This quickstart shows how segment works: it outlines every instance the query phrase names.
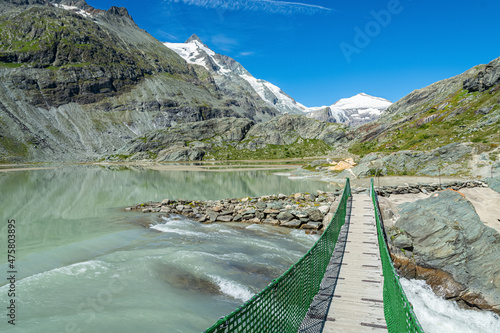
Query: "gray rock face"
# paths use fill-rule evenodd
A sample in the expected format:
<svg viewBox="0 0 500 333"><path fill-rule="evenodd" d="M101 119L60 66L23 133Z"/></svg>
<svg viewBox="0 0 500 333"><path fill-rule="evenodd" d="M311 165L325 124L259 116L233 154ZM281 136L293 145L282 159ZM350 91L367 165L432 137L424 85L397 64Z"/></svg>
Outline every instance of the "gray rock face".
<svg viewBox="0 0 500 333"><path fill-rule="evenodd" d="M486 181L489 187L495 191L500 193L500 176L495 177L486 179Z"/></svg>
<svg viewBox="0 0 500 333"><path fill-rule="evenodd" d="M223 118L185 124L181 124L176 127L153 132L145 137L133 140L123 149L118 153L130 155L137 154L143 152L148 152L158 156L157 161L202 160L206 150L211 148L216 145L234 145L242 140L253 124L252 120L241 118ZM141 159L144 155L140 155L135 158Z"/></svg>
<svg viewBox="0 0 500 333"><path fill-rule="evenodd" d="M342 142L347 142L346 133L348 128L344 125L336 124L329 124L321 122L301 116L284 116L272 120L266 123L257 124L249 131L248 136L251 140L246 144L246 148L253 150L254 149L263 147L268 144L279 145L292 144L301 139L315 139L322 140L330 145Z"/></svg>
<svg viewBox="0 0 500 333"><path fill-rule="evenodd" d="M0 116L4 124L0 129L0 159L13 162L32 161L77 161L94 160L104 155L112 155L132 138L143 136L152 130L173 127L180 123L193 122L225 117L243 117L256 121L267 121L277 115L277 111L256 96L222 92L211 75L203 68L195 68L135 24L126 9L114 7L107 11L97 10L80 1L30 1L0 2L0 22L4 27L0 41L0 62L7 64L0 67L0 101ZM188 150L163 156L164 160L197 160L203 156L198 150ZM65 4L78 7L85 15L51 5ZM34 41L40 42L26 50L21 47ZM40 19L47 23L41 27L35 25Z"/></svg>
<svg viewBox="0 0 500 333"><path fill-rule="evenodd" d="M465 80L463 84L464 89L471 91L479 91L481 92L487 90L496 85L500 83L500 57L491 62L473 78Z"/></svg>
<svg viewBox="0 0 500 333"><path fill-rule="evenodd" d="M396 222L395 227L406 233L411 241L416 265L435 269L449 273L458 282L468 288L467 293L476 293L481 295L494 310L500 311L500 264L500 234L493 229L486 226L481 222L471 203L465 199L458 193L447 190L427 199L401 205L401 218ZM405 247L410 243L407 239L398 244Z"/></svg>
<svg viewBox="0 0 500 333"><path fill-rule="evenodd" d="M409 237L404 234L401 234L395 238L393 242L396 247L402 249L408 249L413 247L413 245L412 241Z"/></svg>
<svg viewBox="0 0 500 333"><path fill-rule="evenodd" d="M129 160L142 160L146 159L160 161L200 160L204 158L210 158L213 151L238 150L246 152L268 147L268 145L291 145L283 148L285 152L289 148L302 152L307 151L302 145L318 147L328 150L328 145L346 141L345 126L336 124L326 124L301 116L292 116L286 115L261 124L255 123L249 119L243 118L228 117L197 122L180 124L171 128L149 132L145 135L131 140L122 149L118 150L114 156L124 156ZM109 159L114 159L113 154Z"/></svg>
<svg viewBox="0 0 500 333"><path fill-rule="evenodd" d="M500 118L500 109L497 104L500 97L500 58L494 60L487 65L478 65L461 74L414 91L390 106L375 122L363 125L357 129L354 134L357 140L363 143L360 150L365 154L369 151L388 151L413 150L426 151L455 142L470 142L477 147L481 143L498 142L499 138L497 129ZM479 148L490 150L495 147Z"/></svg>
<svg viewBox="0 0 500 333"><path fill-rule="evenodd" d="M364 177L375 176L376 172L380 172L380 175L387 175L389 170L396 173L402 173L422 175L437 176L441 173L443 175L452 175L464 171L463 163L466 162L466 157L474 151L471 146L465 143L453 143L428 152L412 151L401 151L386 155L375 153L368 154L351 170L359 177Z"/></svg>

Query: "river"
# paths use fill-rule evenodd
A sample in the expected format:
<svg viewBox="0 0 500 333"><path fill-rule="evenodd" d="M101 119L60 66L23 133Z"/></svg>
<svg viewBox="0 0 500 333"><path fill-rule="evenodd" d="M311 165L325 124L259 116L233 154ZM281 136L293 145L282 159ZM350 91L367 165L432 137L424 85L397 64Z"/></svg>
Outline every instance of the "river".
<svg viewBox="0 0 500 333"><path fill-rule="evenodd" d="M14 298L16 307L16 326L8 324L6 314L1 314L0 331L13 332L200 332L258 292L295 262L313 245L318 237L305 235L302 231L238 223L201 224L178 216L165 216L124 211L124 207L148 201L160 201L165 198L178 199L216 199L336 189L333 185L307 180L293 180L264 171L208 172L156 171L137 168L84 166L66 166L56 169L0 172L0 246L1 260L0 305L5 313L10 300ZM462 310L453 303L437 298L423 282L401 280L425 332L500 332L500 319L490 313ZM9 297L7 250L8 220L16 220L15 297Z"/></svg>
<svg viewBox="0 0 500 333"><path fill-rule="evenodd" d="M263 171L227 172L166 172L138 169L85 166L68 166L51 170L33 170L0 173L1 231L0 247L2 280L0 287L2 314L12 298L16 306L16 326L8 325L5 314L1 315L0 331L17 332L201 332L220 317L229 313L283 272L309 249L317 238L296 230L283 230L262 225L232 224L201 224L178 216L164 217L158 215L124 211L124 207L148 201L160 201L165 198L178 199L216 199L336 189L325 183L290 179ZM16 220L15 297L8 297L9 285L3 276L9 270L7 261L7 220Z"/></svg>

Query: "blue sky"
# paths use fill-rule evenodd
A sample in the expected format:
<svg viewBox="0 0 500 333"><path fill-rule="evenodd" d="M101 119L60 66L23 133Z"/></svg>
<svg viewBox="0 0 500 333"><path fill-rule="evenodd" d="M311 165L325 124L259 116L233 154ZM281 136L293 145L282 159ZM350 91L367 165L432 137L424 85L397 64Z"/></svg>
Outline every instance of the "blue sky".
<svg viewBox="0 0 500 333"><path fill-rule="evenodd" d="M500 2L496 0L465 1L461 0L368 0L358 1L314 0L308 1L244 0L150 0L141 2L129 0L86 0L91 5L100 9L107 9L113 5L127 8L137 24L162 42L183 42L192 34L196 34L213 50L236 59L254 76L274 83L299 102L307 106L329 105L340 99L362 92L396 101L412 91L460 73L478 64L486 63L500 56L500 25L498 21Z"/></svg>

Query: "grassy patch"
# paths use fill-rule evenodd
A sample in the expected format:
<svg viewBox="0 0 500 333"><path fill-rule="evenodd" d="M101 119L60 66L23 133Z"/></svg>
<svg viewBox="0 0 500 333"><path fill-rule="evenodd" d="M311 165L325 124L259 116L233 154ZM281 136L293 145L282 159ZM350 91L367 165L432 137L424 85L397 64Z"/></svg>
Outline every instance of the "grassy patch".
<svg viewBox="0 0 500 333"><path fill-rule="evenodd" d="M315 139L298 139L296 142L288 145L270 145L254 150L244 149L240 149L228 145L227 147L217 147L213 151L206 154L204 159L228 160L257 159L255 160L280 159L315 156L323 155L332 149L324 141Z"/></svg>
<svg viewBox="0 0 500 333"><path fill-rule="evenodd" d="M0 137L0 148L6 152L7 157L6 159L8 160L10 155L13 159L19 159L17 158L25 159L27 158L29 154L28 149L28 145L10 138L4 137Z"/></svg>
<svg viewBox="0 0 500 333"><path fill-rule="evenodd" d="M22 66L22 64L16 63L10 63L0 62L0 68L18 68Z"/></svg>

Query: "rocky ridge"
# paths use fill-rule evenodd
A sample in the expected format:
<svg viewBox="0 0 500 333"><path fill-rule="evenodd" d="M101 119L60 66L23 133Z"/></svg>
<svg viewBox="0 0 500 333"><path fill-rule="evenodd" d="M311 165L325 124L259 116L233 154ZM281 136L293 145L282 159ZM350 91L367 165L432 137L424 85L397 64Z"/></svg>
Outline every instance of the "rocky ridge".
<svg viewBox="0 0 500 333"><path fill-rule="evenodd" d="M302 116L286 115L264 123L255 123L248 119L230 117L206 121L181 124L170 129L152 131L144 136L132 140L115 154L108 156L106 160L154 160L159 162L166 161L243 159L259 159L282 158L302 156L314 156L328 153L333 146L347 142L347 129L346 125L324 123Z"/></svg>
<svg viewBox="0 0 500 333"><path fill-rule="evenodd" d="M164 45L173 50L189 63L200 66L208 70L215 80L217 86L228 95L240 94L257 95L272 108L277 109L280 113L287 114L296 114L303 115L307 108L303 105L298 103L281 89L270 82L253 77L240 63L229 57L221 54L216 53L203 43L198 36L193 35L184 43L164 43Z"/></svg>
<svg viewBox="0 0 500 333"><path fill-rule="evenodd" d="M463 174L467 168L467 165L473 152L473 149L470 144L462 143L454 143L429 151L411 151L407 150L390 153L371 153L362 158L357 165L350 170L358 177L363 177L391 175L399 174L408 175L426 175L430 176L449 175ZM349 176L345 172L339 176Z"/></svg>
<svg viewBox="0 0 500 333"><path fill-rule="evenodd" d="M279 113L257 96L236 93L229 96L219 89L210 73L203 68L195 68L135 24L126 9L113 7L106 11L95 10L83 1L13 1L0 3L0 77L2 82L0 89L0 160L7 162L66 161L94 160L115 151L132 138L155 129L171 127L183 122L202 121L223 116L244 117L256 122L269 120Z"/></svg>
<svg viewBox="0 0 500 333"><path fill-rule="evenodd" d="M404 150L428 151L454 143L469 143L479 151L488 151L496 149L500 143L498 128L500 124L500 83L497 76L500 71L500 58L492 61L487 65L480 65L452 78L437 82L429 86L412 92L392 105L374 122L358 127L355 133L356 140L350 148L351 152L357 154L366 154L373 151L389 153Z"/></svg>

